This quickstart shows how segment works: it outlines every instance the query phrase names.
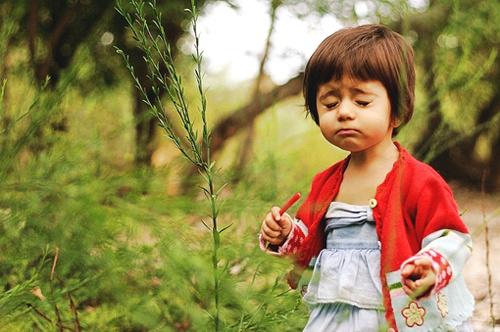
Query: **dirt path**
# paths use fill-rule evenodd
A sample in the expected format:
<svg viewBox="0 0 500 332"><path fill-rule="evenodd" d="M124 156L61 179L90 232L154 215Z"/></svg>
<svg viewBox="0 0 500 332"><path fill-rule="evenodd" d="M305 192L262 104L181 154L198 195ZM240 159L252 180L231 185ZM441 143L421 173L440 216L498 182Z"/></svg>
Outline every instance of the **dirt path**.
<svg viewBox="0 0 500 332"><path fill-rule="evenodd" d="M462 217L472 235L474 249L471 257L468 261L464 269L464 274L468 287L474 296L476 302L473 322L476 332L489 331L500 331L500 325L495 328L488 324L491 320L490 307L490 301L488 293L488 271L486 261L486 242L484 220L487 220L489 236L489 249L490 253L489 260L491 275L491 283L493 295L493 318L500 324L500 212L500 193L483 195L481 192L473 191L451 184L460 211L465 211Z"/></svg>

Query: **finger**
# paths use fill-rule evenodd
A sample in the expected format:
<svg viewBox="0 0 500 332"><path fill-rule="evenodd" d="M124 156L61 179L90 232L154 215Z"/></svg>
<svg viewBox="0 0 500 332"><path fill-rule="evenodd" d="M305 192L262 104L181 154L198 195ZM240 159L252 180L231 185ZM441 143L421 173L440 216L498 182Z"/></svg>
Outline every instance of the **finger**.
<svg viewBox="0 0 500 332"><path fill-rule="evenodd" d="M271 236L265 233L261 233L262 237L263 240L269 243L274 245L275 244L279 245L280 244L283 242L283 241L284 240L279 237L275 236Z"/></svg>
<svg viewBox="0 0 500 332"><path fill-rule="evenodd" d="M263 234L262 237L263 240L272 245L278 245L282 243L283 241L280 239L272 237L267 236Z"/></svg>
<svg viewBox="0 0 500 332"><path fill-rule="evenodd" d="M419 288L418 287L416 284L416 282L410 279L406 279L404 283L411 291L414 291Z"/></svg>
<svg viewBox="0 0 500 332"><path fill-rule="evenodd" d="M407 286L403 284L403 289L406 295L411 297L413 295L413 291Z"/></svg>
<svg viewBox="0 0 500 332"><path fill-rule="evenodd" d="M417 270L415 274L419 276L418 277L417 283L421 286L425 286L434 284L436 275L432 267L432 263L428 260L427 259L423 259L418 262L419 265L417 266L416 270Z"/></svg>
<svg viewBox="0 0 500 332"><path fill-rule="evenodd" d="M271 209L271 213L272 215L274 220L279 221L280 221L281 217L280 210L280 208L276 206L275 206Z"/></svg>
<svg viewBox="0 0 500 332"><path fill-rule="evenodd" d="M413 283L411 287L410 287L407 285L403 285L403 289L406 295L407 295L413 298L417 298L416 297L418 293L418 288L414 288L415 285Z"/></svg>
<svg viewBox="0 0 500 332"><path fill-rule="evenodd" d="M417 290L414 291L413 296L413 297L417 299L421 297L425 296L430 292L432 288L428 285L420 285Z"/></svg>
<svg viewBox="0 0 500 332"><path fill-rule="evenodd" d="M421 288L427 288L431 286L435 283L435 279L432 274L427 274L426 276L416 281L417 286Z"/></svg>
<svg viewBox="0 0 500 332"><path fill-rule="evenodd" d="M405 266L404 267L402 271L401 270L401 275L405 277L411 276L415 269L415 267L414 265L410 263Z"/></svg>
<svg viewBox="0 0 500 332"><path fill-rule="evenodd" d="M269 237L274 238L278 237L281 233L281 228L280 228L277 230L270 228L268 224L264 223L263 223L261 228L261 232Z"/></svg>
<svg viewBox="0 0 500 332"><path fill-rule="evenodd" d="M401 283L404 286L411 290L413 290L415 286L414 287L415 283L413 280L409 279L403 279Z"/></svg>
<svg viewBox="0 0 500 332"><path fill-rule="evenodd" d="M266 218L263 223L263 225L265 224L266 226L272 230L277 231L281 231L282 228L276 220L274 220L271 214L268 214L268 216L266 216Z"/></svg>
<svg viewBox="0 0 500 332"><path fill-rule="evenodd" d="M432 264L430 260L427 258L420 258L416 260L415 259L414 264L422 269L427 270L432 268Z"/></svg>
<svg viewBox="0 0 500 332"><path fill-rule="evenodd" d="M267 243L272 244L276 244L277 240L276 238L265 236L267 235L263 235L262 237Z"/></svg>
<svg viewBox="0 0 500 332"><path fill-rule="evenodd" d="M271 242L274 238L267 235L266 233L262 232L261 231L261 236L263 240L267 242Z"/></svg>

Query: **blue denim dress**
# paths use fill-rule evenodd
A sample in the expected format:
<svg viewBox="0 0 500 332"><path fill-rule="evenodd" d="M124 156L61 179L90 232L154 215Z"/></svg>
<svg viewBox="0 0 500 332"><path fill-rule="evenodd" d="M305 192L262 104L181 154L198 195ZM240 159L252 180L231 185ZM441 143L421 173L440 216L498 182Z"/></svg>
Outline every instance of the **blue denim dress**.
<svg viewBox="0 0 500 332"><path fill-rule="evenodd" d="M310 310L310 318L304 330L308 332L317 331L377 331L387 327L380 277L380 260L381 256L380 247L371 208L367 206L356 206L338 202L332 202L325 216L326 248L321 251L316 261L312 275L304 299Z"/></svg>

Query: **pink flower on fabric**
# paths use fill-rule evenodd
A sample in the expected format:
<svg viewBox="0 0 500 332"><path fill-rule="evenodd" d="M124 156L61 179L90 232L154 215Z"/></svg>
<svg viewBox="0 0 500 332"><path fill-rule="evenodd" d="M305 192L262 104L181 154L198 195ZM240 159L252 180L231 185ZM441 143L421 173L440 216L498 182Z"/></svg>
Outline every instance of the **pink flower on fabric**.
<svg viewBox="0 0 500 332"><path fill-rule="evenodd" d="M438 299L437 306L441 313L441 316L444 318L449 312L449 311L445 294L439 293L438 293Z"/></svg>
<svg viewBox="0 0 500 332"><path fill-rule="evenodd" d="M425 308L419 307L417 303L412 301L413 302L410 302L409 306L405 308L402 310L402 314L405 318L406 320L406 324L408 327L412 327L415 325L419 326L423 325L424 321L424 317L426 313Z"/></svg>

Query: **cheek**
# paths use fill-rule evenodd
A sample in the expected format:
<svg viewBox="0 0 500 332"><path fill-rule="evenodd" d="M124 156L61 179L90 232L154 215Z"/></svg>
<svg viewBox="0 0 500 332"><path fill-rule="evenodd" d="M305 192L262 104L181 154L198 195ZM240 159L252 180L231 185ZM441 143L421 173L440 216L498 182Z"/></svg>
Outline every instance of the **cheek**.
<svg viewBox="0 0 500 332"><path fill-rule="evenodd" d="M331 126L331 120L329 117L328 113L320 113L318 116L318 124L322 132Z"/></svg>
<svg viewBox="0 0 500 332"><path fill-rule="evenodd" d="M390 123L391 122L386 119L382 118L374 118L369 121L366 121L366 126L367 130L375 134L380 135L384 134L384 133L392 127Z"/></svg>
<svg viewBox="0 0 500 332"><path fill-rule="evenodd" d="M327 126L323 125L320 125L320 129L322 134L325 138L328 138L328 134L330 131Z"/></svg>
<svg viewBox="0 0 500 332"><path fill-rule="evenodd" d="M334 121L327 116L321 116L319 122L319 126L322 134L330 143L333 140L335 131Z"/></svg>

